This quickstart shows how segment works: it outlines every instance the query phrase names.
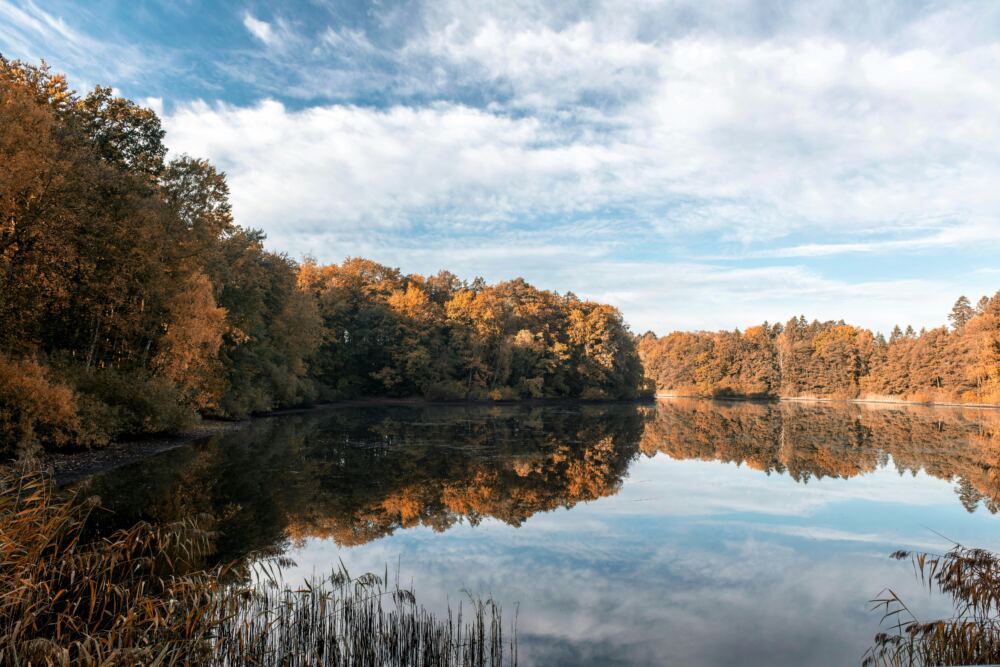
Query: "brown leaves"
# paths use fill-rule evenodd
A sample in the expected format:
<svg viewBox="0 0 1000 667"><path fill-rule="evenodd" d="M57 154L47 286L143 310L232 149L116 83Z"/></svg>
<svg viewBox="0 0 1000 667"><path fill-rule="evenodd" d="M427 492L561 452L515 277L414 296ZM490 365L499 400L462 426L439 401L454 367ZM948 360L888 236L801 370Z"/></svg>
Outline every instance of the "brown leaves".
<svg viewBox="0 0 1000 667"><path fill-rule="evenodd" d="M216 305L211 284L204 274L197 272L187 277L168 305L168 319L164 326L166 330L159 343L159 351L152 363L157 372L177 386L185 402L199 409L214 407L225 388L223 369L218 357L226 329L226 310Z"/></svg>
<svg viewBox="0 0 1000 667"><path fill-rule="evenodd" d="M101 444L107 441L107 436L100 432L90 431L79 413L78 396L72 388L53 379L47 369L32 359L15 361L0 354L0 456L12 456L16 451L27 452L42 443L58 446Z"/></svg>

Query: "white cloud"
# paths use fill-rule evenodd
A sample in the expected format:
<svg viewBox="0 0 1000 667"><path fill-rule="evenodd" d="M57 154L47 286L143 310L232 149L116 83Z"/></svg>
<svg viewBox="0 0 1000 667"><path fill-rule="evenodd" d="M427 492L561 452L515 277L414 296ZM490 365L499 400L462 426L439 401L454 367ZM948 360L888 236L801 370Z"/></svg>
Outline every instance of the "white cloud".
<svg viewBox="0 0 1000 667"><path fill-rule="evenodd" d="M658 227L665 234L711 231L730 241L753 243L797 233L869 233L910 227L914 220L939 220L973 240L995 238L1000 204L994 148L1000 136L1000 118L991 112L1000 101L1000 46L987 45L956 54L917 48L897 52L829 39L746 41L689 35L663 44L646 43L619 30L609 36L583 21L562 29L510 27L491 20L467 34L451 23L431 38L405 46L408 55L428 54L509 84L515 93L509 106L478 108L445 102L379 109L339 104L292 112L271 101L245 109L200 105L186 105L170 120L171 141L184 149L232 158L249 146L269 152L259 166L226 164L234 172L243 168L272 185L279 173L264 174L268 166L293 169L292 184L327 182L326 193L318 198L282 185L287 195L306 195L296 204L305 219L327 218L336 226L348 207L353 211L346 219L407 218L429 207L444 207L448 216L475 218L586 210L622 204L659 218ZM322 40L366 50L373 47L361 33L329 29ZM246 14L247 26L265 43L277 42L271 26ZM239 145L224 146L213 131L197 142L196 127L220 127ZM619 106L588 107L588 98L625 94ZM868 239L832 247L838 252L873 249ZM817 246L797 249L804 254L828 254ZM572 121L555 112L572 105ZM977 235L960 231L975 223Z"/></svg>
<svg viewBox="0 0 1000 667"><path fill-rule="evenodd" d="M243 24L248 31L256 38L268 46L274 46L277 41L277 37L270 23L256 18L248 12L245 12L243 16Z"/></svg>
<svg viewBox="0 0 1000 667"><path fill-rule="evenodd" d="M74 27L70 22L53 12L44 9L31 0L17 3L6 0L0 0L0 53L9 58L18 58L35 63L43 60L61 63L74 78L74 83L85 89L97 84L104 85L132 80L148 72L150 61L156 59L158 69L169 71L172 66L169 56L155 49L139 49L133 45L108 38L100 39Z"/></svg>
<svg viewBox="0 0 1000 667"><path fill-rule="evenodd" d="M162 117L164 114L164 105L162 97L148 97L143 99L137 100L139 104L154 111L157 115Z"/></svg>
<svg viewBox="0 0 1000 667"><path fill-rule="evenodd" d="M771 248L754 252L744 256L759 258L803 258L822 257L855 253L866 254L915 251L971 246L978 243L994 243L1000 240L1000 225L979 222L975 220L970 220L962 224L954 224L948 221L932 223L939 230L929 234L897 239L881 239L841 243L809 243L792 246ZM904 226L902 231L919 234L924 231L920 225L914 225L908 228ZM738 259L742 256L732 256L727 259Z"/></svg>
<svg viewBox="0 0 1000 667"><path fill-rule="evenodd" d="M319 40L324 46L336 50L343 49L352 52L374 53L376 50L363 31L344 28L337 30L331 26L321 33Z"/></svg>
<svg viewBox="0 0 1000 667"><path fill-rule="evenodd" d="M306 38L298 32L283 17L277 17L270 21L261 20L248 12L244 12L242 19L243 26L253 37L264 45L268 49L260 56L270 61L270 68L287 61L287 54L293 46L304 48L308 45ZM252 76L253 72L247 73Z"/></svg>
<svg viewBox="0 0 1000 667"><path fill-rule="evenodd" d="M637 328L734 326L804 311L812 317L844 317L882 329L896 321L936 325L957 292L992 292L985 273L916 279L828 268L835 261L890 256L955 257L996 248L1000 240L999 160L1000 38L988 19L999 11L960 1L923 9L902 2L864 5L834 1L776 6L759 0L603 3L477 3L449 0L370 9L368 22L307 21L290 6L266 19L248 12L234 17L263 48L220 53L213 69L256 95L269 90L294 104L265 99L242 106L178 99L158 90L146 100L162 112L172 150L211 158L229 173L238 221L265 229L278 249L331 261L358 253L421 272L443 267L494 279L522 274L538 284L614 301ZM0 47L8 55L36 58L54 52L80 71L112 83L149 67L139 50L119 40L92 38L72 20L31 3L0 0ZM171 62L152 46L150 58Z"/></svg>
<svg viewBox="0 0 1000 667"><path fill-rule="evenodd" d="M658 56L656 46L631 39L625 35L603 35L590 21L580 21L557 31L543 24L503 25L491 16L473 28L454 20L441 30L408 44L405 50L406 55L432 55L454 63L458 68L473 68L472 74L491 80L503 80L514 92L513 105L538 111L582 101L588 93L603 93L636 95L656 71Z"/></svg>
<svg viewBox="0 0 1000 667"><path fill-rule="evenodd" d="M553 186L565 193L585 178L592 178L597 164L615 158L598 146L546 144L546 132L534 119L510 119L459 105L437 105L423 108L397 107L379 110L350 106L315 107L293 112L273 100L248 108L198 104L182 106L166 118L173 150L210 156L231 175L238 216L244 224L270 226L280 219L283 227L299 225L299 231L348 229L360 224L378 227L397 227L409 224L418 215L433 212L459 225L468 215L480 222L507 216L523 207L516 199L528 197L533 208L564 208Z"/></svg>

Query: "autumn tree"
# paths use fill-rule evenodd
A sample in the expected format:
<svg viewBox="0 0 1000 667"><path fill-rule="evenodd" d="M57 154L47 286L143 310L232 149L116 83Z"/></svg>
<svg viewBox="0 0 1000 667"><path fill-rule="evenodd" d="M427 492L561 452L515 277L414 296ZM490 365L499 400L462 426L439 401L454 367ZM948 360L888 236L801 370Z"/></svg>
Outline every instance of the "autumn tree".
<svg viewBox="0 0 1000 667"><path fill-rule="evenodd" d="M971 320L967 326L969 336L972 342L972 355L971 362L966 371L966 377L971 384L966 393L966 398L977 402L994 403L1000 402L1000 292L990 300L983 313Z"/></svg>
<svg viewBox="0 0 1000 667"><path fill-rule="evenodd" d="M219 358L219 352L226 326L226 311L216 305L210 282L204 274L194 273L185 278L184 283L168 303L169 316L163 326L164 332L158 343L158 351L152 362L153 368L177 387L180 399L198 409L215 408L224 389L223 371Z"/></svg>
<svg viewBox="0 0 1000 667"><path fill-rule="evenodd" d="M996 378L1000 376L1000 346L997 330L997 298L983 298L975 310L963 296L959 298L949 317L952 326L917 330L894 326L888 340L867 330L839 322L808 322L804 316L794 317L781 327L751 327L742 334L738 331L674 333L658 338L649 333L639 340L639 353L646 371L661 391L705 396L873 398L933 402L1000 402Z"/></svg>
<svg viewBox="0 0 1000 667"><path fill-rule="evenodd" d="M79 444L106 441L110 437L178 428L200 411L235 415L303 401L315 395L306 362L318 344L320 322L313 301L298 292L295 263L264 251L261 234L239 228L232 219L225 176L203 160L183 157L165 164L164 132L155 113L100 87L82 97L70 90L62 77L40 68L0 58L0 353L8 372L24 374L20 386L71 392L77 416L63 419ZM30 409L8 405L0 422ZM49 429L48 441L57 442L57 430Z"/></svg>
<svg viewBox="0 0 1000 667"><path fill-rule="evenodd" d="M974 317L976 313L967 297L963 295L957 299L948 318L954 330L960 330Z"/></svg>

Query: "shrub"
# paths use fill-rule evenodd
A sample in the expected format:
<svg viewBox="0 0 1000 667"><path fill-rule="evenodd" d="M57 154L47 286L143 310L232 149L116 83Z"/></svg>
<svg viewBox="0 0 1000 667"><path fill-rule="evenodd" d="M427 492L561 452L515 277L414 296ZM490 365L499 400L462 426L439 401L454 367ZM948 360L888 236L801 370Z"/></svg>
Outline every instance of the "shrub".
<svg viewBox="0 0 1000 667"><path fill-rule="evenodd" d="M98 406L91 408L90 413L102 429L114 437L142 435L177 431L191 425L196 417L194 411L181 403L177 388L165 379L153 376L143 370L122 371L110 368L105 369L77 370L73 379L79 392L99 402Z"/></svg>
<svg viewBox="0 0 1000 667"><path fill-rule="evenodd" d="M655 382L653 379L647 377L643 379L637 395L638 398L651 398L655 397L657 390Z"/></svg>
<svg viewBox="0 0 1000 667"><path fill-rule="evenodd" d="M935 398L930 391L924 390L919 390L911 393L907 398L911 401L917 403L926 403L928 404L934 402Z"/></svg>
<svg viewBox="0 0 1000 667"><path fill-rule="evenodd" d="M465 399L467 395L466 389L462 382L445 380L429 384L424 390L424 395L427 400L434 401L457 401Z"/></svg>
<svg viewBox="0 0 1000 667"><path fill-rule="evenodd" d="M513 388L508 386L504 386L491 390L489 393L489 398L494 401L514 401L520 398L519 392Z"/></svg>
<svg viewBox="0 0 1000 667"><path fill-rule="evenodd" d="M0 354L0 456L6 457L32 450L42 444L56 447L101 445L108 443L108 434L81 416L81 406L90 408L71 387L52 379L49 369L34 360L13 360Z"/></svg>
<svg viewBox="0 0 1000 667"><path fill-rule="evenodd" d="M260 386L249 383L235 391L230 391L221 399L218 413L209 413L214 416L235 419L244 419L256 413L262 413L270 411L274 407L271 400L271 396Z"/></svg>
<svg viewBox="0 0 1000 667"><path fill-rule="evenodd" d="M544 395L544 377L534 377L532 378L522 380L519 386L521 395L533 398L542 398Z"/></svg>
<svg viewBox="0 0 1000 667"><path fill-rule="evenodd" d="M606 400L608 397L604 391L596 387L586 387L581 393L580 399L585 400L591 400L595 401Z"/></svg>

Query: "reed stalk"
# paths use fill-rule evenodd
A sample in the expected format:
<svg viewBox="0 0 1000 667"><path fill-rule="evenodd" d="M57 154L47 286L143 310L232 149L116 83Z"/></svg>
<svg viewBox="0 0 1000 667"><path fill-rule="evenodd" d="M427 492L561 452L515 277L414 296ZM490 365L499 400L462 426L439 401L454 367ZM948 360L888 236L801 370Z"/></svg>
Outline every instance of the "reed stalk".
<svg viewBox="0 0 1000 667"><path fill-rule="evenodd" d="M400 587L397 576L367 574L352 578L341 562L328 577L310 579L294 589L281 577L281 560L252 558L206 569L202 563L211 552L214 534L203 527L212 523L207 516L160 526L142 522L104 537L88 536L88 518L99 502L95 498L62 497L36 463L26 462L0 469L0 664L15 667L42 665L250 665L504 667L517 664L516 618L505 635L502 608L493 600L471 598L439 617L418 604L413 589Z"/></svg>
<svg viewBox="0 0 1000 667"><path fill-rule="evenodd" d="M876 635L873 644L863 658L863 666L914 667L929 665L972 665L1000 663L1000 556L990 551L967 548L957 544L945 554L899 551L891 555L894 559L911 561L916 577L932 591L936 589L952 599L954 613L951 617L921 621L894 591L886 589L872 601L874 610L883 612L880 624L886 629Z"/></svg>

